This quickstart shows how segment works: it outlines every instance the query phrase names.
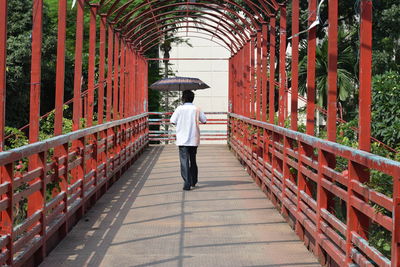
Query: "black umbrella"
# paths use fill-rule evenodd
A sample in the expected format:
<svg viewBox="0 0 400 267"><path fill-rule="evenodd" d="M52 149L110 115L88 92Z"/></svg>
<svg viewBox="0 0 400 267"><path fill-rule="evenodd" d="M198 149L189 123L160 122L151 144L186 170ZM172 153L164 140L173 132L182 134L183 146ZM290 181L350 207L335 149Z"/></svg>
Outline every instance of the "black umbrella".
<svg viewBox="0 0 400 267"><path fill-rule="evenodd" d="M199 79L198 78L182 77L171 77L173 78L168 78L162 79L152 84L149 88L162 91L177 91L192 90L196 90L210 88L209 86Z"/></svg>

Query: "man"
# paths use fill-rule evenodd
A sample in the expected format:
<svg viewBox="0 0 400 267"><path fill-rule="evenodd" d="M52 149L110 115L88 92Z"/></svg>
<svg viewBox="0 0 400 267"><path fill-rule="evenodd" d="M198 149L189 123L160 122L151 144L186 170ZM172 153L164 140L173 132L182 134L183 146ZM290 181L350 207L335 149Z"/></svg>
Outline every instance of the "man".
<svg viewBox="0 0 400 267"><path fill-rule="evenodd" d="M181 175L184 181L184 185L183 190L190 190L191 186L194 187L198 180L198 170L196 162L196 158L197 148L199 144L200 138L199 122L206 123L206 116L200 109L193 105L194 95L192 91L187 90L182 93L182 99L183 105L178 107L170 118L170 122L176 125L176 145L179 146L179 151L181 171Z"/></svg>

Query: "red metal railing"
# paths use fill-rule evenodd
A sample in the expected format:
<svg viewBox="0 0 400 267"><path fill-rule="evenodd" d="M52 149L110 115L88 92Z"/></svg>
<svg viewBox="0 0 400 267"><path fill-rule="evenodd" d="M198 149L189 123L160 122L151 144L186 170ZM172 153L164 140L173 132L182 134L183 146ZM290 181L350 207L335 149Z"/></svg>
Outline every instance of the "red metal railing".
<svg viewBox="0 0 400 267"><path fill-rule="evenodd" d="M287 219L294 223L296 231L306 244L310 248L319 256L323 263L329 258L341 266L355 263L361 266L399 266L396 252L399 248L400 208L400 163L359 150L354 149L271 124L251 119L235 114L229 114L229 137L228 142L241 162L248 167L248 171L262 189ZM368 242L370 235L371 225L383 229L391 234L392 260L387 258ZM393 180L393 197L382 194L368 187L369 175L373 170L391 176ZM334 203L341 203L345 206L344 219L335 213ZM346 161L346 167L342 170L334 169L336 160Z"/></svg>
<svg viewBox="0 0 400 267"><path fill-rule="evenodd" d="M0 265L22 265L35 255L35 259L42 259L48 251L47 245L54 244L54 239L60 239L70 230L72 226L112 183L116 181L120 176L134 161L148 143L148 124L147 113L110 122L55 137L42 142L38 142L19 148L0 153L0 164L2 172L3 181L0 185L1 236L0 241ZM36 169L22 170L15 167L16 162L36 160L35 155L37 155ZM20 222L16 222L16 210L22 211L25 215L19 218Z"/></svg>
<svg viewBox="0 0 400 267"><path fill-rule="evenodd" d="M172 113L170 112L149 112L149 126L151 127L149 131L149 141L174 141L176 137L175 127L170 124L169 120ZM216 141L222 141L227 140L227 127L217 127L217 128L213 126L218 125L227 125L227 112L205 112L207 119L207 124L200 124L200 129L201 133L200 138L201 140ZM158 125L157 129L151 129Z"/></svg>

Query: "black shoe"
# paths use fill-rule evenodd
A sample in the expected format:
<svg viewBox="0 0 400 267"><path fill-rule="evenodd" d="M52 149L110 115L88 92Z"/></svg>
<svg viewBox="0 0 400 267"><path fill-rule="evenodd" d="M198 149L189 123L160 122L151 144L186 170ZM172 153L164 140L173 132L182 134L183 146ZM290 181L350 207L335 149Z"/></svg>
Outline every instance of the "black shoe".
<svg viewBox="0 0 400 267"><path fill-rule="evenodd" d="M190 189L190 187L183 187L183 190L189 191Z"/></svg>
<svg viewBox="0 0 400 267"><path fill-rule="evenodd" d="M191 187L195 187L196 185L197 184L192 184Z"/></svg>

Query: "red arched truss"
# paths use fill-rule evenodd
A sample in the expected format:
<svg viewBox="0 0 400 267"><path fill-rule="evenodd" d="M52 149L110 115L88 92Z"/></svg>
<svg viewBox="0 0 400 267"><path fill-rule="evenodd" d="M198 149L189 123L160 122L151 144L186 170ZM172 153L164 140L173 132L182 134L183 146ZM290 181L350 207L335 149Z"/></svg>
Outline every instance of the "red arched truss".
<svg viewBox="0 0 400 267"><path fill-rule="evenodd" d="M72 12L69 6L70 0L58 0L58 21L55 90L54 138L39 142L40 110L41 92L51 90L42 88L42 61L44 0L32 0L32 15L29 118L29 145L3 152L4 145L7 75L14 75L7 68L8 17L8 9L13 0L1 0L0 6L0 266L22 266L46 255L47 247L58 237L66 234L74 223L138 156L149 142L148 81L148 61L146 57L150 50L175 35L205 39L229 50L228 140L230 146L255 180L296 228L297 233L324 263L336 266L400 266L400 163L371 154L372 26L372 0L360 0L360 14L355 14L360 24L359 46L359 101L357 137L358 150L337 144L338 47L339 2L349 0L307 0L308 28L300 33L300 0L77 0ZM327 75L327 111L316 104L316 72L317 50L318 4L328 12L327 27L328 50ZM73 98L65 103L72 103L72 133L63 134L63 112L66 65L66 53L67 17L69 11L76 15L74 58ZM307 41L307 72L305 108L305 133L298 131L299 113L299 41ZM371 229L376 227L390 237L391 258L383 254L370 241ZM385 195L368 185L375 171L392 178L392 193ZM318 128L316 111L326 115L326 139L316 138L315 133ZM20 202L27 199L26 217L16 226L15 211ZM341 218L335 212L335 206L346 206ZM57 184L50 193L46 186L51 183ZM337 160L346 162L339 172ZM14 165L27 163L26 170Z"/></svg>
<svg viewBox="0 0 400 267"><path fill-rule="evenodd" d="M171 19L171 14L174 19L182 18L186 17L191 18L204 18L224 27L229 31L231 35L238 35L242 40L244 42L249 39L250 33L246 34L247 30L246 28L236 22L236 21L219 10L213 10L214 13L203 11L201 13L196 10L176 10L158 14L153 18L144 18L144 21L132 28L126 35L128 39L133 35L138 36L139 32L142 32L146 29L153 27L153 30L157 30L157 23L162 23ZM178 22L182 23L184 21L178 21ZM219 18L219 21L214 20ZM201 14L195 14L199 12ZM157 18L161 17L161 19ZM185 13L187 14L180 14Z"/></svg>
<svg viewBox="0 0 400 267"><path fill-rule="evenodd" d="M222 47L228 51L232 54L235 53L225 44L216 41L212 39L215 38L215 35L207 33L208 32L198 31L188 31L184 29L179 29L176 31L174 31L174 35L183 34L183 33L187 35L183 36L180 37L184 38L196 38L209 41L214 43ZM155 46L159 45L165 40L171 40L175 38L176 37L168 37L170 38L163 39L159 39L150 43L145 47L143 47L143 53L146 53L147 51ZM194 35L198 34L202 36L200 36ZM216 38L220 41L222 39ZM209 38L205 37L207 36L211 38Z"/></svg>

